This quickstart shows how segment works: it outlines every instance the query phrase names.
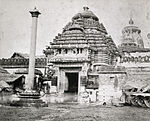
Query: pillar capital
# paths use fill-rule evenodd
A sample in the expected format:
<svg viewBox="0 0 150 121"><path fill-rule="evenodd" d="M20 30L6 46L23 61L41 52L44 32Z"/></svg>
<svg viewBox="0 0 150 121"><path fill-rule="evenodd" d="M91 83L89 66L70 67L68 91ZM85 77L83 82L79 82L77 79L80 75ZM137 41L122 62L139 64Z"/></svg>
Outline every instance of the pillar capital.
<svg viewBox="0 0 150 121"><path fill-rule="evenodd" d="M38 19L38 15L41 14L36 8L36 6L32 11L28 11L30 12L32 17L37 17Z"/></svg>

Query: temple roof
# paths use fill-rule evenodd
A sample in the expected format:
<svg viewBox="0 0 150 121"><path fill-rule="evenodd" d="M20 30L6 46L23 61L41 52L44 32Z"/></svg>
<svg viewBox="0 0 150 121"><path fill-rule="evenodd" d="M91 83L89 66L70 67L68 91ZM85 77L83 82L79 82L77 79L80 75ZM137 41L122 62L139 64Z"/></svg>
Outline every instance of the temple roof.
<svg viewBox="0 0 150 121"><path fill-rule="evenodd" d="M5 88L10 87L6 82L2 80L1 82L0 80L0 89L1 89Z"/></svg>
<svg viewBox="0 0 150 121"><path fill-rule="evenodd" d="M90 11L88 7L83 7L84 10L83 11L76 14L72 19L75 20L73 19L84 18L92 18L97 21L99 20L97 16L91 11Z"/></svg>
<svg viewBox="0 0 150 121"><path fill-rule="evenodd" d="M0 74L9 74L8 71L4 69L0 66Z"/></svg>
<svg viewBox="0 0 150 121"><path fill-rule="evenodd" d="M135 25L133 20L131 18L129 21L129 24L123 28L122 33L127 32L129 30L138 31L138 33L141 33L141 30L139 29L140 28Z"/></svg>
<svg viewBox="0 0 150 121"><path fill-rule="evenodd" d="M7 86L5 85L6 83L7 82L12 82L19 78L20 76L21 75L11 74L5 70L0 66L0 84L1 82L0 86Z"/></svg>
<svg viewBox="0 0 150 121"><path fill-rule="evenodd" d="M88 7L84 7L84 11L82 12L77 13L72 19L72 22L68 22L68 23L64 28L63 33L66 33L67 35L68 31L72 30L73 33L78 33L82 34L91 32L91 31L95 31L95 32L107 34L107 32L105 28L102 23L99 23L99 19L98 18L92 11L90 11ZM92 30L87 30L90 29Z"/></svg>
<svg viewBox="0 0 150 121"><path fill-rule="evenodd" d="M10 57L13 58L29 58L29 54L24 53L14 52L12 56Z"/></svg>
<svg viewBox="0 0 150 121"><path fill-rule="evenodd" d="M63 32L60 34L58 34L50 45L44 52L47 56L52 57L50 61L51 62L76 62L95 61L93 62L100 61L105 61L106 63L110 63L107 56L111 56L110 58L114 58L112 56L118 56L119 54L118 50L114 42L111 37L112 36L109 36L103 24L104 23L100 23L98 17L91 11L90 11L88 7L84 7L83 11L78 13L74 16L73 17L71 22L67 22L69 23L63 28ZM96 56L102 56L106 59L99 59L101 58ZM81 57L77 57L78 53L79 54L83 55ZM64 55L60 58L59 55ZM89 58L84 58L83 56L87 57ZM74 56L74 59L73 57L69 56Z"/></svg>
<svg viewBox="0 0 150 121"><path fill-rule="evenodd" d="M9 74L0 74L0 81L4 81L10 83L8 82L13 82L19 78L23 76L23 75Z"/></svg>
<svg viewBox="0 0 150 121"><path fill-rule="evenodd" d="M24 68L26 69L20 69L16 70L15 74L28 74L28 68ZM43 74L40 70L36 69L35 70L35 74L39 75L43 75Z"/></svg>
<svg viewBox="0 0 150 121"><path fill-rule="evenodd" d="M28 59L29 58L29 54L26 53L14 52L12 56L10 57L13 58L17 58L24 59ZM36 58L45 58L45 55L37 55Z"/></svg>

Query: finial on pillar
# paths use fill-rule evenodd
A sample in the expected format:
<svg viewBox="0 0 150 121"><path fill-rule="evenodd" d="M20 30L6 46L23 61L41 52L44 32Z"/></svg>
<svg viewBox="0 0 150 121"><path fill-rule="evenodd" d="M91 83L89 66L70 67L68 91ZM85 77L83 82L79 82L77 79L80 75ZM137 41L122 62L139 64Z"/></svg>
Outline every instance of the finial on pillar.
<svg viewBox="0 0 150 121"><path fill-rule="evenodd" d="M36 8L36 6L32 11L28 11L30 12L32 17L37 17L38 19L38 15L41 14Z"/></svg>

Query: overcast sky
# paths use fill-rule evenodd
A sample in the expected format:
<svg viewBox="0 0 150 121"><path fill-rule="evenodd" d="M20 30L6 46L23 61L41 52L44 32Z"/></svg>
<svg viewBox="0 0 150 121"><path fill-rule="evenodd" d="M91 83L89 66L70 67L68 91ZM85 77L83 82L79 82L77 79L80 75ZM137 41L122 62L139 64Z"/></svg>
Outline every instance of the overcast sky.
<svg viewBox="0 0 150 121"><path fill-rule="evenodd" d="M90 10L96 14L99 19L100 23L103 23L105 27L108 32L112 37L117 46L120 42L122 28L129 24L128 23L131 13L135 24L137 26L142 30L142 35L146 47L150 47L149 41L147 38L147 34L150 33L150 0L0 0L0 58L9 58L15 52L29 53L30 44L32 19L29 11L33 9L36 6L38 10L42 13L39 17L38 24L38 31L36 51L36 55L41 55L43 51L49 43L53 41L53 39L57 34L62 32L62 28L68 23L75 14L82 10L84 6L88 6Z"/></svg>

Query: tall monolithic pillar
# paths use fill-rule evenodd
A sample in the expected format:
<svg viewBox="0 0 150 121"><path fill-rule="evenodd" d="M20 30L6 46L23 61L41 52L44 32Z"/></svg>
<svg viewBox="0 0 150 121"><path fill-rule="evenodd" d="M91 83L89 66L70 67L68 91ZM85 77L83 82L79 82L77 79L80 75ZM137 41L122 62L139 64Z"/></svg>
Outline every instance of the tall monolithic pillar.
<svg viewBox="0 0 150 121"><path fill-rule="evenodd" d="M26 82L26 89L28 90L32 90L34 87L34 83L35 69L35 60L36 46L37 29L38 15L41 14L35 7L33 11L30 11L32 17L32 21L31 36L30 50L29 61L29 69L28 76Z"/></svg>

